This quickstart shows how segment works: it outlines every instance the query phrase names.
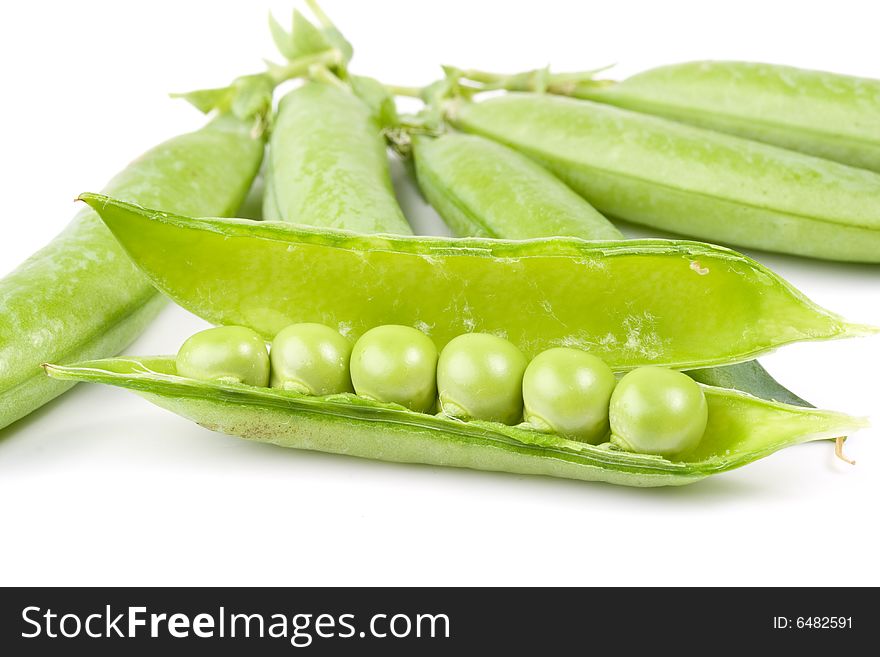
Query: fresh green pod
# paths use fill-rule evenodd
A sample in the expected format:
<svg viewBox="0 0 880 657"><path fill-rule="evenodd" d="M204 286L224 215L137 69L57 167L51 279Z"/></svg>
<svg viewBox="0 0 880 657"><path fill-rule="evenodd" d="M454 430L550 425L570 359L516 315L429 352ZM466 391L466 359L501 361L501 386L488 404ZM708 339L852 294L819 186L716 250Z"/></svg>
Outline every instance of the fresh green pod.
<svg viewBox="0 0 880 657"><path fill-rule="evenodd" d="M413 139L413 152L418 183L427 199L458 237L488 237L504 239L530 239L565 235L589 240L624 239L621 233L584 200L541 166L508 147L475 135L448 133L436 139L418 136ZM756 361L733 365L695 370L691 374L696 380L706 384L737 389L763 398L806 406L811 405L780 385Z"/></svg>
<svg viewBox="0 0 880 657"><path fill-rule="evenodd" d="M880 174L749 140L595 102L549 95L514 93L476 103L460 103L451 110L453 123L463 130L496 139L536 159L584 197L603 214L710 241L833 260L880 263Z"/></svg>
<svg viewBox="0 0 880 657"><path fill-rule="evenodd" d="M87 208L80 212L60 235L0 281L0 429L24 416L70 388L70 383L46 379L39 366L45 362L64 362L113 355L137 337L162 306L163 299L129 259L94 211ZM200 130L168 140L134 161L108 184L105 191L118 197L187 214L233 214L244 199L263 157L263 140L252 135L252 122L222 115Z"/></svg>
<svg viewBox="0 0 880 657"><path fill-rule="evenodd" d="M283 221L369 233L411 234L411 230L395 198L388 167L386 147L378 121L366 104L346 87L324 82L308 82L284 96L281 101L270 141L267 191L264 200L263 218L272 221Z"/></svg>
<svg viewBox="0 0 880 657"><path fill-rule="evenodd" d="M650 69L613 84L585 83L574 87L572 95L757 140L847 164L880 172L880 80L771 64L730 61L693 61Z"/></svg>
<svg viewBox="0 0 880 657"><path fill-rule="evenodd" d="M353 341L371 327L392 323L415 327L429 335L439 349L461 333L482 332L505 336L529 357L553 346L573 346L593 352L617 371L650 364L686 369L739 362L791 342L868 334L877 329L851 324L812 303L785 281L748 257L725 248L696 242L661 240L590 242L569 237L522 241L401 236L373 236L290 224L228 219L191 220L91 193L80 198L96 209L128 253L161 290L185 308L215 324L248 326L269 339L288 323L317 322L333 327Z"/></svg>
<svg viewBox="0 0 880 657"><path fill-rule="evenodd" d="M47 374L59 380L102 383L130 389L154 403L214 431L286 447L320 451L395 462L420 463L523 474L542 475L643 487L687 484L751 462L790 445L844 434L865 426L865 421L838 413L802 408L761 400L736 391L706 387L704 391L709 408L709 424L698 448L673 460L576 442L521 426L512 427L497 423L459 420L413 412L400 406L369 401L347 394L316 398L278 389L202 382L176 376L173 358L117 358L66 366L46 365Z"/></svg>
<svg viewBox="0 0 880 657"><path fill-rule="evenodd" d="M529 239L537 237L566 236L600 240L623 239L622 234L602 215L552 174L532 160L506 146L478 136L451 132L436 138L417 136L413 138L413 153L418 184L427 199L457 236L511 239Z"/></svg>

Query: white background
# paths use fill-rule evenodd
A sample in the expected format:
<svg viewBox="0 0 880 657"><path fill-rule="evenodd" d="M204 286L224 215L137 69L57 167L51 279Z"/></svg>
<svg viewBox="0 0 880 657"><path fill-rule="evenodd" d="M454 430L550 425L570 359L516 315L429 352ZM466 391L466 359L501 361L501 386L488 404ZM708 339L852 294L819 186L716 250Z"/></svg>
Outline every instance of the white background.
<svg viewBox="0 0 880 657"><path fill-rule="evenodd" d="M737 471L682 489L636 490L597 484L365 461L251 444L201 429L122 390L82 386L0 435L0 585L57 584L159 585L426 584L880 584L876 507L880 494L880 450L877 429L861 432L846 445L856 467L835 460L829 443L793 448ZM0 232L0 274L6 273L60 230L75 210L71 199L81 191L96 190L132 157L167 137L200 126L201 116L166 92L224 84L236 74L260 69L262 56L274 56L265 22L269 8L286 20L288 2L153 1L149 2L5 3L0 20L2 81L0 163L4 208ZM618 62L618 76L663 63L706 57L760 60L880 77L876 46L880 12L875 2L615 2L325 1L325 8L357 47L354 69L394 83L419 84L436 77L440 62L513 71L552 63L559 69L580 69ZM763 361L781 381L821 406L870 416L880 425L876 372L880 364L880 337L789 347ZM880 324L880 268L838 265L758 253L757 257L824 305L857 321ZM204 322L170 306L129 353L171 353ZM435 219L402 184L406 209L423 232L443 231Z"/></svg>

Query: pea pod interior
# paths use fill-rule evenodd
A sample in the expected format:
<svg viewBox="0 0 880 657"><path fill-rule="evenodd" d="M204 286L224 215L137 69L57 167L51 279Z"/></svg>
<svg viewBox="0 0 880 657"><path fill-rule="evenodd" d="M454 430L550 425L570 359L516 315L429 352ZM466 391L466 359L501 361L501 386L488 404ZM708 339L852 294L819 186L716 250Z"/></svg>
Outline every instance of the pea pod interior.
<svg viewBox="0 0 880 657"><path fill-rule="evenodd" d="M739 362L789 342L858 335L875 329L848 323L809 301L789 284L753 260L728 249L695 242L660 240L592 242L571 238L512 241L358 234L289 224L222 219L191 220L93 194L80 197L95 208L129 254L159 288L179 304L215 324L249 326L269 339L289 323L308 322L327 324L354 340L374 325L393 324L411 325L430 335L439 349L459 333L493 332L512 341L529 357L552 346L572 346L590 350L618 371L647 364L689 368Z"/></svg>
<svg viewBox="0 0 880 657"><path fill-rule="evenodd" d="M368 401L349 394L312 397L278 389L202 382L177 376L173 357L134 358L130 357L87 362L69 366L46 365L47 372L56 379L103 383L133 390L158 405L213 430L286 447L315 450L389 461L419 463L606 482L634 486L657 486L689 484L712 474L739 467L789 445L831 437L866 425L863 421L840 414L765 401L733 390L704 387L709 407L709 424L698 448L674 461L654 456L630 453L572 441L521 426L512 427L490 422L466 422L411 411L400 406Z"/></svg>

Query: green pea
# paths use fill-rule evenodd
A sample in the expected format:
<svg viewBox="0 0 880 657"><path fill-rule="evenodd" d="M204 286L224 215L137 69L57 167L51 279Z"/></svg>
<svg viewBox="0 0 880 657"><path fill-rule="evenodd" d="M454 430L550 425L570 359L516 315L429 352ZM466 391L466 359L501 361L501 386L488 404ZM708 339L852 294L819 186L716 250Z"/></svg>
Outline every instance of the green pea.
<svg viewBox="0 0 880 657"><path fill-rule="evenodd" d="M271 387L294 391L299 393L319 396L353 391L349 371L350 358L352 349L352 344L337 331L325 325L316 323L299 323L286 327L275 337L270 354L271 370Z"/></svg>
<svg viewBox="0 0 880 657"><path fill-rule="evenodd" d="M176 362L177 372L180 376L205 381L215 381L225 383L240 383L248 385L264 387L268 386L270 365L268 353L263 339L253 329L237 326L225 326L208 329L195 334L185 341L178 352Z"/></svg>
<svg viewBox="0 0 880 657"><path fill-rule="evenodd" d="M522 414L522 382L527 363L526 358L517 347L505 339L486 333L469 333L457 337L450 341L441 352L438 364L437 379L441 409L447 415L464 419L473 419L515 424L520 421Z"/></svg>
<svg viewBox="0 0 880 657"><path fill-rule="evenodd" d="M525 371L523 382L523 394L525 413L525 420L537 428L551 431L572 439L595 444L604 441L609 431L608 409L611 396L617 382L610 367L599 358L582 350L573 348L552 348L541 353L531 361Z"/></svg>
<svg viewBox="0 0 880 657"><path fill-rule="evenodd" d="M612 394L609 413L612 436L611 442L628 451L668 456L689 451L698 445L707 426L708 408L705 396L699 385L686 375L677 371L655 367L642 367L632 371L623 377Z"/></svg>
<svg viewBox="0 0 880 657"><path fill-rule="evenodd" d="M356 393L360 396L382 402L397 403L418 412L428 412L433 409L436 398L437 349L432 340L423 333L411 327L399 325L382 325L369 330L356 342L351 355L351 379Z"/></svg>

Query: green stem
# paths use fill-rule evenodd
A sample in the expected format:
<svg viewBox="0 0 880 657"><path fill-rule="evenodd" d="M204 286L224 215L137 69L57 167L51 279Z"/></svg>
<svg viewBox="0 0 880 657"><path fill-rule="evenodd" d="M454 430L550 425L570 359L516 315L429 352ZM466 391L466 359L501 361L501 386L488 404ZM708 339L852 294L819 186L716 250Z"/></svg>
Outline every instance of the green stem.
<svg viewBox="0 0 880 657"><path fill-rule="evenodd" d="M308 55L291 61L283 65L271 65L269 69L268 74L275 86L280 85L281 83L294 78L305 76L316 67L325 67L334 65L340 63L343 59L342 55L337 49L333 48L312 55Z"/></svg>
<svg viewBox="0 0 880 657"><path fill-rule="evenodd" d="M404 97L421 98L424 88L422 87L407 86L388 84L383 84L387 91L393 95Z"/></svg>
<svg viewBox="0 0 880 657"><path fill-rule="evenodd" d="M606 66L601 68L578 72L551 73L549 68L545 68L510 74L497 73L473 69L449 69L457 70L461 79L478 84L481 91L498 90L536 92L545 92L562 95L570 95L581 85L604 85L609 83L605 80L597 80L596 76L610 67Z"/></svg>
<svg viewBox="0 0 880 657"><path fill-rule="evenodd" d="M328 16L319 5L316 0L305 0L307 5L314 16L315 16L324 28L337 29Z"/></svg>

